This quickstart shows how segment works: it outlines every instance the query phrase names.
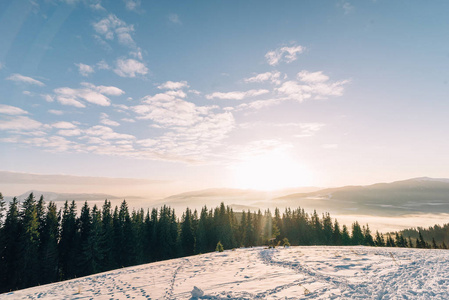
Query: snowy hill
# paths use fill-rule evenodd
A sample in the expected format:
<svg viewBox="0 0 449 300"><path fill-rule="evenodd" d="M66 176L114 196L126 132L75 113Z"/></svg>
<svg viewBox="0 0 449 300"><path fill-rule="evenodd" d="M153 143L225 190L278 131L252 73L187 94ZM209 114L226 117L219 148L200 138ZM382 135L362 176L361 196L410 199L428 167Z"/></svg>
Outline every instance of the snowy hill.
<svg viewBox="0 0 449 300"><path fill-rule="evenodd" d="M449 250L355 247L336 247L312 246L269 249L255 248L231 250L220 253L212 253L165 261L121 269L73 280L31 288L0 295L2 299L192 299L192 293L204 299L355 299L363 298L372 299L449 299Z"/></svg>

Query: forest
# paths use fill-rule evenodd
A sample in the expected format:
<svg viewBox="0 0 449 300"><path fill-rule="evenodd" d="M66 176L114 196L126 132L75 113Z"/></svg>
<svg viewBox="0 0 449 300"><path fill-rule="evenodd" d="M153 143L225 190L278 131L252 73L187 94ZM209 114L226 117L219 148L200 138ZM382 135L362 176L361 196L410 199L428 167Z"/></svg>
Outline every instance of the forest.
<svg viewBox="0 0 449 300"><path fill-rule="evenodd" d="M59 210L54 202L46 203L42 196L37 200L32 192L21 204L16 197L7 206L0 192L0 293L88 275L119 268L224 249L259 246L320 245L357 245L399 247L436 248L447 248L441 233L437 243L429 230L407 231L385 234L377 232L373 234L367 224L362 226L355 221L350 228L341 225L327 213L320 215L315 211L310 215L302 209L286 209L282 214L277 208L272 215L270 210L254 212L235 212L223 203L219 206L211 209L204 206L200 212L187 208L178 219L174 210L167 206L144 211L143 209L130 211L124 199L120 206L113 208L110 201L106 200L101 208L95 206L91 208L86 200L78 216L75 201L65 202L63 208ZM427 239L423 238L422 231Z"/></svg>

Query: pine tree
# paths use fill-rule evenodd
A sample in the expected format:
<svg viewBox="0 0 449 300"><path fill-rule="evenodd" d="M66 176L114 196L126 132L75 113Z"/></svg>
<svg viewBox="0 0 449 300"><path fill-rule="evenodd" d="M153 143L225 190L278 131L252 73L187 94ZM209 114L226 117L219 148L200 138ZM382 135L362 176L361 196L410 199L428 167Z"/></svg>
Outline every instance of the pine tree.
<svg viewBox="0 0 449 300"><path fill-rule="evenodd" d="M332 244L335 245L341 245L342 243L342 237L340 228L339 224L337 220L335 220L334 225L334 227L332 235Z"/></svg>
<svg viewBox="0 0 449 300"><path fill-rule="evenodd" d="M19 268L20 259L19 252L20 247L18 238L21 233L20 224L18 204L17 198L15 196L9 205L3 229L4 233L3 257L4 259L2 269L0 270L2 278L0 279L1 292L5 292L10 290L14 290L20 288L20 282L19 282L21 274Z"/></svg>
<svg viewBox="0 0 449 300"><path fill-rule="evenodd" d="M439 249L439 247L437 245L434 237L432 237L432 248L435 249Z"/></svg>
<svg viewBox="0 0 449 300"><path fill-rule="evenodd" d="M364 241L363 244L369 246L374 246L375 244L375 243L371 234L371 232L368 224L366 224L366 228L364 225L363 230Z"/></svg>
<svg viewBox="0 0 449 300"><path fill-rule="evenodd" d="M376 230L375 246L379 247L383 247L387 244L385 244L384 236L377 231Z"/></svg>
<svg viewBox="0 0 449 300"><path fill-rule="evenodd" d="M113 257L114 239L114 233L112 213L112 209L111 202L106 199L103 205L102 210L102 229L101 246L103 254L101 265L101 270L105 271L113 269L114 265L113 263L114 255Z"/></svg>
<svg viewBox="0 0 449 300"><path fill-rule="evenodd" d="M204 206L201 211L199 220L198 227L196 234L196 238L195 251L197 254L201 253L205 253L211 250L208 247L209 243L208 238L208 228L210 228L210 226L208 218L208 210L206 206Z"/></svg>
<svg viewBox="0 0 449 300"><path fill-rule="evenodd" d="M323 214L323 230L322 232L323 236L323 240L322 240L324 245L329 245L333 244L333 238L332 240L333 235L334 229L333 230L332 220L329 213L325 213L327 214Z"/></svg>
<svg viewBox="0 0 449 300"><path fill-rule="evenodd" d="M20 223L19 248L19 264L20 282L19 287L24 288L36 285L39 283L39 262L37 254L39 250L40 237L39 236L39 228L40 226L37 211L36 202L33 193L29 193L31 194L24 200L20 214Z"/></svg>
<svg viewBox="0 0 449 300"><path fill-rule="evenodd" d="M348 229L346 225L343 225L342 234L342 245L349 245L351 244L351 240Z"/></svg>
<svg viewBox="0 0 449 300"><path fill-rule="evenodd" d="M41 279L40 283L44 284L58 281L58 249L59 231L59 227L60 215L58 214L56 205L53 201L48 204L47 212L44 218L43 223L41 236L40 251L39 249L40 257L40 261Z"/></svg>
<svg viewBox="0 0 449 300"><path fill-rule="evenodd" d="M195 237L193 229L193 224L192 222L193 216L190 209L188 207L182 217L181 230L180 237L181 251L183 256L189 256L194 254L195 238Z"/></svg>
<svg viewBox="0 0 449 300"><path fill-rule="evenodd" d="M71 201L70 207L67 200L64 205L61 223L61 232L60 241L58 245L60 278L63 280L68 279L74 278L76 274L76 248L78 244L77 222L76 219L76 205L75 201Z"/></svg>
<svg viewBox="0 0 449 300"><path fill-rule="evenodd" d="M352 232L351 241L352 245L363 245L364 243L364 236L361 228L358 222L357 221L352 224Z"/></svg>

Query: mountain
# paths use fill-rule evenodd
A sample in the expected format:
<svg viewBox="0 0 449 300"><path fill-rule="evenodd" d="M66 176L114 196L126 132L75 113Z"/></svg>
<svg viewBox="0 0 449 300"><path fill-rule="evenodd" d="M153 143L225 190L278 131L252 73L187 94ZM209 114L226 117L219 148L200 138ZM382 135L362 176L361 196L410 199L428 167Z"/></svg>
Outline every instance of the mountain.
<svg viewBox="0 0 449 300"><path fill-rule="evenodd" d="M270 202L272 199L299 192L303 193L307 193L319 190L321 188L313 187L301 187L272 191L263 191L239 189L219 188L209 189L194 191L173 195L152 203L152 207L158 207L164 205L168 205L176 209L176 211L180 210L183 211L187 206L192 209L200 210L205 205L210 208L218 206L222 202L238 211L250 209L252 211L265 208L268 204L261 205L261 201Z"/></svg>
<svg viewBox="0 0 449 300"><path fill-rule="evenodd" d="M361 214L389 216L394 216L418 213L449 213L449 179L438 179L423 177L389 183L381 183L365 186L350 186L325 189L309 193L296 193L280 197L274 200L280 206L300 206L307 209L323 209L332 213Z"/></svg>
<svg viewBox="0 0 449 300"><path fill-rule="evenodd" d="M119 269L98 274L6 293L0 295L1 299L141 299L301 299L449 299L449 281L447 277L449 270L449 264L443 263L449 259L449 251L443 250L374 247L354 247L296 246L292 247L271 249L261 247L237 249L192 256Z"/></svg>

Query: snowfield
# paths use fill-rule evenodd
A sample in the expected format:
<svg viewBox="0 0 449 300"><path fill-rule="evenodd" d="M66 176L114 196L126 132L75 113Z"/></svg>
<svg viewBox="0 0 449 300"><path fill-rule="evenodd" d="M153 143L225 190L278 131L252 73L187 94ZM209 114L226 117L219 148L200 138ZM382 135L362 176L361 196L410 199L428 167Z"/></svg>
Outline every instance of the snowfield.
<svg viewBox="0 0 449 300"><path fill-rule="evenodd" d="M0 295L0 299L191 299L193 295L205 299L449 299L449 250L359 247L338 247L310 246L269 249L261 248L245 248L164 261L116 270L72 280L22 290Z"/></svg>

